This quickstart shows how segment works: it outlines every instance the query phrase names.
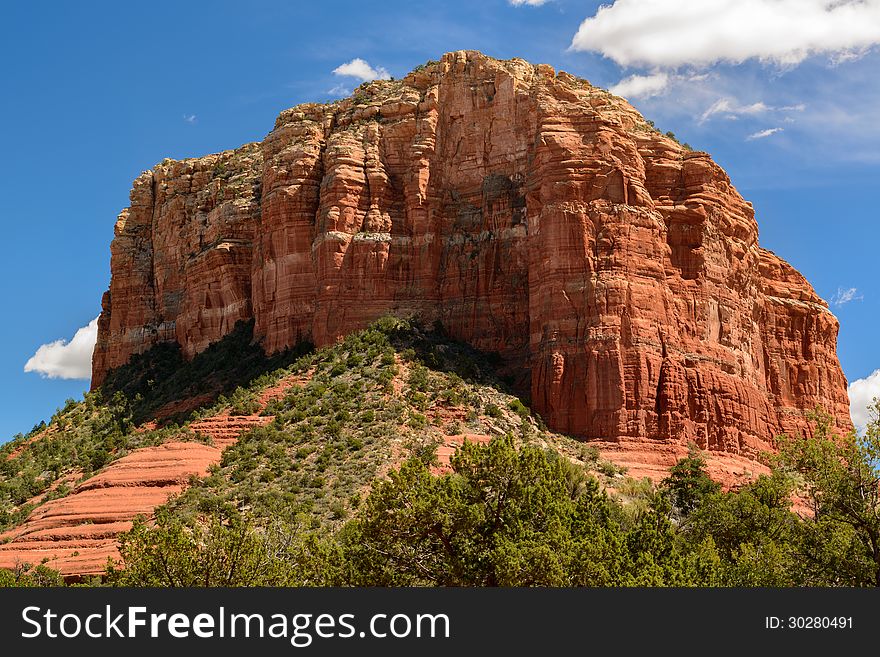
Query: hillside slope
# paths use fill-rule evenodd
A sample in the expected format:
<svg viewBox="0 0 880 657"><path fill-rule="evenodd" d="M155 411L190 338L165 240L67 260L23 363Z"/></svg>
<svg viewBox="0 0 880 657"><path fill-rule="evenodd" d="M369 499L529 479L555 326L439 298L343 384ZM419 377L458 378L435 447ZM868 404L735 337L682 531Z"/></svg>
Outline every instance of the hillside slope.
<svg viewBox="0 0 880 657"><path fill-rule="evenodd" d="M307 516L314 527L333 527L352 514L376 480L414 453L437 452L436 472L443 472L453 451L465 441L486 443L494 436L512 434L519 440L539 443L599 469L598 453L574 440L549 432L494 374L497 361L435 331L426 331L404 321L388 318L334 346L297 358L291 365L264 374L211 405L192 412L182 424L132 423L130 417L144 408L168 408L161 403L171 388L153 385L155 398L138 393L133 402L105 387L103 395L115 401L104 404L98 391L79 403L71 403L34 435L20 438L2 447L1 507L5 519L0 541L0 569L44 563L69 578L103 574L108 559L119 560L117 536L130 529L136 516L152 517L156 508L170 501L170 508L178 518L195 517L229 505L255 520ZM163 370L162 354L148 354L135 366L148 379ZM189 386L186 365L176 372L179 385ZM612 478L620 472L607 462L601 468ZM220 341L214 351L229 352L231 346ZM241 347L241 336L226 340ZM128 384L137 379L129 371Z"/></svg>

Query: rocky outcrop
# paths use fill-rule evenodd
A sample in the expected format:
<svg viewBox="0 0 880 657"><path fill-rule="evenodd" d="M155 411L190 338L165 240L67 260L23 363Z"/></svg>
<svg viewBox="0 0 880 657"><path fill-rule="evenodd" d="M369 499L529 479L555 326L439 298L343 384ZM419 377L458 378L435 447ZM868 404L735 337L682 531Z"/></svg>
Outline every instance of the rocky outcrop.
<svg viewBox="0 0 880 657"><path fill-rule="evenodd" d="M195 160L166 161L136 179L130 196L131 205L118 216L111 246L111 286L102 301L98 341L93 360L93 386L101 382L107 369L126 363L131 354L141 352L160 341L177 341L189 358L228 333L239 320L252 318L250 274L254 237L259 225L262 151L257 144L250 144L239 149Z"/></svg>
<svg viewBox="0 0 880 657"><path fill-rule="evenodd" d="M104 300L94 361L93 387L99 385L108 371L159 341L176 340L190 356L229 331L238 319L255 319L255 337L272 353L306 339L323 346L387 313L418 314L479 349L498 352L551 429L606 443L620 458L654 449L678 453L691 440L704 449L749 463L781 433L809 433L806 412L820 406L849 427L846 383L836 356L837 321L800 273L759 245L754 211L706 153L691 151L658 132L627 102L568 74L520 60L498 61L472 51L453 52L397 81L378 81L361 86L351 98L327 105L302 105L283 112L264 142L204 158L161 163L135 180L130 207L119 216L111 252L112 281Z"/></svg>

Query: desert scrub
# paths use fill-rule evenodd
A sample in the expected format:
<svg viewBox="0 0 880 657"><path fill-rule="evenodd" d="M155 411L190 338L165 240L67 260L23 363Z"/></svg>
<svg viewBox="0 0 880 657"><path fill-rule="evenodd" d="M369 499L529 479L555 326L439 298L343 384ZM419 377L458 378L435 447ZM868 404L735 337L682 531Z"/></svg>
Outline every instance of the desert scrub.
<svg viewBox="0 0 880 657"><path fill-rule="evenodd" d="M333 528L356 511L351 500L359 500L386 468L413 454L430 461L444 436L451 431L493 434L502 431L543 435L523 403L509 395L493 373L498 360L448 339L440 329L426 330L415 321L387 317L333 345L307 355L247 388L252 396L284 375L310 373L266 409L276 417L268 425L251 429L224 453L219 468L169 504L175 511L191 518L212 508L236 508L263 522L275 517L307 514L315 527ZM456 419L451 426L449 417L469 418L467 425ZM225 403L244 395L236 392Z"/></svg>
<svg viewBox="0 0 880 657"><path fill-rule="evenodd" d="M144 353L134 355L127 364L109 372L100 390L106 399L120 391L130 402L132 420L136 425L153 418L156 412L167 404L203 396L216 397L233 394L240 387L246 387L261 375L289 366L301 356L313 350L312 345L304 342L289 350L268 357L253 339L253 321L247 322L239 321L229 334L211 345L188 361L183 356L178 345L170 343L159 343ZM185 413L170 419L182 422L190 417ZM244 404L243 395L238 398Z"/></svg>
<svg viewBox="0 0 880 657"><path fill-rule="evenodd" d="M82 402L69 401L54 414L48 424L41 423L25 436L18 436L0 448L0 530L15 526L24 520L36 504L59 498L69 493L73 482L51 487L60 479L75 473L77 482L88 478L104 467L135 449L158 445L170 440L196 441L203 439L189 430L175 425L153 430L135 431L131 418L132 412L128 401L120 392L107 400L97 391L85 395Z"/></svg>
<svg viewBox="0 0 880 657"><path fill-rule="evenodd" d="M287 370L313 369L310 379L272 404L275 420L268 426L253 429L243 435L236 444L225 451L217 475L183 495L175 504L175 508L191 513L207 506L231 504L237 508L247 508L258 517L271 517L281 502L288 513L308 513L320 523L332 524L348 516L347 506L375 476L378 466L387 460L392 450L391 443L399 439L405 422L403 405L388 402L385 383L392 380L396 369L393 349L386 333L397 329L393 322L382 330L372 328L350 336L338 345L318 352Z"/></svg>

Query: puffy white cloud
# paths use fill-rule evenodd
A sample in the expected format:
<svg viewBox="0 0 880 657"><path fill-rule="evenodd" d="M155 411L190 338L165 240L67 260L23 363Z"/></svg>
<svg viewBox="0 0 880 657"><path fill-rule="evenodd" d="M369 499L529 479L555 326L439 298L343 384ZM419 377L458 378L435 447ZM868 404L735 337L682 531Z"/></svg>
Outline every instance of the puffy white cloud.
<svg viewBox="0 0 880 657"><path fill-rule="evenodd" d="M47 378L76 379L88 379L91 375L92 354L96 343L98 318L94 318L87 326L78 329L71 340L60 339L40 346L35 353L24 365L24 372L36 372Z"/></svg>
<svg viewBox="0 0 880 657"><path fill-rule="evenodd" d="M360 58L356 58L339 66L331 72L336 75L352 77L357 78L365 82L377 79L387 80L391 77L386 69L382 67L373 68L366 60Z"/></svg>
<svg viewBox="0 0 880 657"><path fill-rule="evenodd" d="M831 303L836 306L841 306L851 302L863 300L863 295L858 294L858 290L854 287L850 288L843 288L839 287L836 293L830 300Z"/></svg>
<svg viewBox="0 0 880 657"><path fill-rule="evenodd" d="M595 15L583 21L572 41L573 50L598 52L623 66L667 67L707 66L720 62L740 63L752 58L785 66L797 64L813 54L824 54L839 62L856 57L880 42L880 0L699 0L616 0L613 4L601 6Z"/></svg>
<svg viewBox="0 0 880 657"><path fill-rule="evenodd" d="M540 6L545 4L551 0L509 0L509 3L514 6L521 6L525 5L530 6Z"/></svg>
<svg viewBox="0 0 880 657"><path fill-rule="evenodd" d="M780 127L775 127L773 128L763 130L750 134L746 137L746 141L752 141L766 138L770 136L784 130Z"/></svg>
<svg viewBox="0 0 880 657"><path fill-rule="evenodd" d="M872 418L868 410L874 399L880 397L880 368L866 377L851 382L848 387L848 391L850 402L850 412L853 423L860 432L864 431L866 425Z"/></svg>
<svg viewBox="0 0 880 657"><path fill-rule="evenodd" d="M669 82L669 74L662 72L649 75L633 75L622 80L608 89L613 93L628 98L646 98L660 94L665 90Z"/></svg>

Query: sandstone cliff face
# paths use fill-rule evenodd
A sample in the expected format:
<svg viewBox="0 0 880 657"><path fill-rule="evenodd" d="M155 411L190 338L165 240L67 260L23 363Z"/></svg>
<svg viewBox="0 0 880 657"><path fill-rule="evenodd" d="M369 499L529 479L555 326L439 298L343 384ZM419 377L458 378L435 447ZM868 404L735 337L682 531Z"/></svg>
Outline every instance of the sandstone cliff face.
<svg viewBox="0 0 880 657"><path fill-rule="evenodd" d="M328 105L303 105L284 111L265 141L200 159L163 162L135 180L130 207L119 216L111 252L112 283L103 301L92 383L99 386L107 371L159 341L175 340L189 356L226 334L239 319L255 319L255 334L270 353L307 339L324 346L386 313L422 315L427 321L439 320L452 336L501 355L531 393L532 404L551 428L641 454L651 442L676 452L690 440L711 451L750 462L780 434L809 432L805 413L820 405L849 427L846 383L836 356L837 321L800 273L759 245L754 211L706 153L689 151L655 131L629 103L572 76L519 60L497 61L472 51L454 52L398 81L373 82L358 89L351 98Z"/></svg>
<svg viewBox="0 0 880 657"><path fill-rule="evenodd" d="M93 359L93 386L100 382L108 369L125 363L131 355L145 350L159 341L178 341L188 356L194 355L229 332L238 320L252 318L251 291L252 244L259 224L262 153L258 145L252 143L237 150L181 162L168 160L136 178L131 194L131 205L118 216L111 248L111 287L102 300L98 342Z"/></svg>

